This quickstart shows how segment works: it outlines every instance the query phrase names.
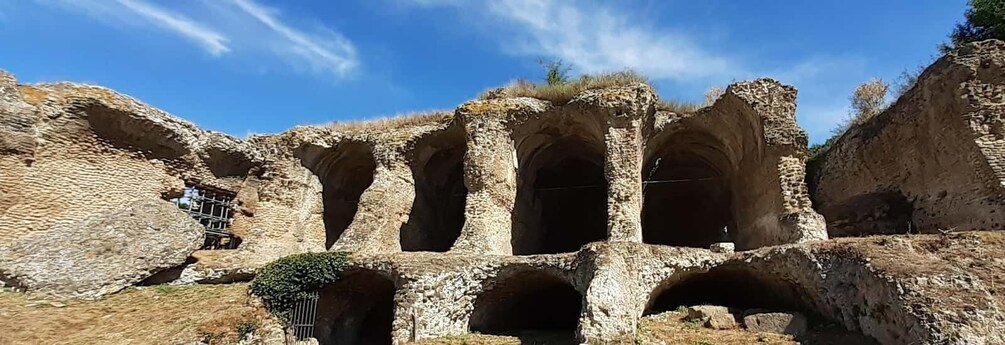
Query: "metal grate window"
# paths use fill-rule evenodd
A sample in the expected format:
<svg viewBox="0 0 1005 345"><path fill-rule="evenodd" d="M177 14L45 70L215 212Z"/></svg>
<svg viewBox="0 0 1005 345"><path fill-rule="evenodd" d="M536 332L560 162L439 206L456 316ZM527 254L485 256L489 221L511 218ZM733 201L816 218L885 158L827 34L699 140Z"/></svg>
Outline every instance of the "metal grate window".
<svg viewBox="0 0 1005 345"><path fill-rule="evenodd" d="M319 296L318 292L313 292L305 298L299 299L294 305L290 315L290 325L291 329L288 335L288 340L296 344L299 342L313 337L315 320Z"/></svg>
<svg viewBox="0 0 1005 345"><path fill-rule="evenodd" d="M202 249L235 249L241 240L229 232L228 228L232 221L232 217L234 193L186 182L182 197L171 199L179 208L183 210L206 227L206 237Z"/></svg>

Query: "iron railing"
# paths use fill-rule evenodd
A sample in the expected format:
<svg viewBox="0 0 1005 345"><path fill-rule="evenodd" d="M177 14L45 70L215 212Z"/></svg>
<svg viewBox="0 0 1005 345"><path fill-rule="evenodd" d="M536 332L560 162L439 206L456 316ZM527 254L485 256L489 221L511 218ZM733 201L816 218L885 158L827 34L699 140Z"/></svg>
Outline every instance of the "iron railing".
<svg viewBox="0 0 1005 345"><path fill-rule="evenodd" d="M312 292L306 297L295 302L290 314L290 325L287 334L287 344L299 344L310 338L314 337L314 328L319 296L318 292Z"/></svg>
<svg viewBox="0 0 1005 345"><path fill-rule="evenodd" d="M239 238L229 232L228 228L232 221L233 200L235 195L230 192L199 185L190 182L185 185L182 196L171 200L182 209L206 228L206 236L202 249L235 249L239 243Z"/></svg>

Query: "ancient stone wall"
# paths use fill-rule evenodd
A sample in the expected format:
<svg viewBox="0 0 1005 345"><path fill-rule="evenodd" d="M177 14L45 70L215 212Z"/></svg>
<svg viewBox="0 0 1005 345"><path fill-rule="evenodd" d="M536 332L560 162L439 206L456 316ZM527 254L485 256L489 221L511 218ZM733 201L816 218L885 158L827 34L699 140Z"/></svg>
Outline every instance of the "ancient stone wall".
<svg viewBox="0 0 1005 345"><path fill-rule="evenodd" d="M59 229L55 224L75 224L90 214L149 199L177 198L187 181L237 194L232 231L244 240L236 250L201 250L191 254L195 262L149 279L148 283L222 282L249 277L249 270L281 256L296 252L334 250L353 252L354 268L337 284L326 289L318 336L324 341L397 342L475 331L500 332L543 323L593 343L634 333L639 317L653 308L656 294L685 272L705 272L730 257L707 249L716 242L735 242L740 250L826 239L823 221L810 207L802 176L807 137L794 121L795 90L768 78L731 85L715 104L689 114L658 110L658 99L649 85L633 84L585 91L563 105L526 97L468 101L452 112L355 124L297 127L281 134L254 136L244 140L206 131L135 100L100 87L68 84L20 85L4 73L2 165L0 230L4 241L14 242L30 233ZM547 312L526 313L541 304L553 305Z"/></svg>
<svg viewBox="0 0 1005 345"><path fill-rule="evenodd" d="M187 182L236 193L236 204L231 231L244 240L237 249L211 253L199 264L239 267L254 267L283 255L310 250L323 250L323 228L308 229L309 220L321 212L315 208L319 184L314 176L293 157L278 138L254 138L244 141L220 133L203 131L192 124L113 91L95 86L63 83L19 86L10 74L0 73L3 104L0 110L0 190L0 245L11 243L30 234L80 222L90 215L121 209L143 200L178 198Z"/></svg>
<svg viewBox="0 0 1005 345"><path fill-rule="evenodd" d="M450 251L515 255L572 252L587 243L597 241L623 241L701 247L717 242L736 242L741 249L826 238L822 218L811 209L802 179L806 137L794 122L794 90L767 79L736 84L714 105L691 115L655 112L656 97L648 86L638 85L587 91L562 106L531 98L473 100L433 122L396 126L389 124L344 128L302 127L282 135L303 142L296 154L330 191L323 201L329 248L369 254L402 251ZM685 207L689 204L708 210L707 217L696 217ZM689 224L695 218L713 218L716 223ZM652 209L652 223L646 221L647 209ZM433 207L445 200L451 200L449 206ZM430 176L438 176L439 182L430 182Z"/></svg>
<svg viewBox="0 0 1005 345"><path fill-rule="evenodd" d="M817 208L827 218L829 232L835 236L888 233L929 232L940 230L977 230L1000 229L1005 225L1005 200L1003 160L1005 156L1005 138L1002 131L1005 111L1002 98L1005 93L1005 43L991 40L968 45L940 59L922 73L915 86L896 101L890 108L859 126L852 127L833 144L820 163L814 196Z"/></svg>

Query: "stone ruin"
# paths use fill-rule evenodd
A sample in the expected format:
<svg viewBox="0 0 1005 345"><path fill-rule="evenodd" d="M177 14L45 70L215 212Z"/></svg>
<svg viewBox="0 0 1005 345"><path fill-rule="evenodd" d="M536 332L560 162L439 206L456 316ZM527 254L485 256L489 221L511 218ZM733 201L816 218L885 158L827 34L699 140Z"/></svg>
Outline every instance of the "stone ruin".
<svg viewBox="0 0 1005 345"><path fill-rule="evenodd" d="M795 122L796 90L770 79L734 83L711 105L689 114L662 109L652 87L634 84L584 91L564 105L527 97L473 100L449 112L357 123L297 127L283 133L240 139L206 130L106 88L66 83L21 85L10 74L0 73L0 278L9 287L91 299L137 283L223 283L250 279L256 267L286 255L311 251L351 251L351 267L339 282L323 290L314 335L326 342L397 343L474 332L499 334L533 328L566 330L583 342L604 343L636 331L640 316L704 301L744 308L798 310L890 344L964 340L969 343L1005 343L979 327L1005 322L1000 304L980 294L968 308L946 315L938 302L918 303L919 290L971 293L981 286L895 278L871 268L869 259L847 254L830 237L907 231L911 229L1001 229L1002 175L998 158L1005 149L1002 137L1005 44L988 40L942 58L923 74L915 87L886 112L840 138L811 182L822 217L812 208L806 182L807 137ZM210 214L225 218L236 249L204 249L201 224L172 204L201 189L231 195L229 214ZM79 243L48 250L44 244Z"/></svg>

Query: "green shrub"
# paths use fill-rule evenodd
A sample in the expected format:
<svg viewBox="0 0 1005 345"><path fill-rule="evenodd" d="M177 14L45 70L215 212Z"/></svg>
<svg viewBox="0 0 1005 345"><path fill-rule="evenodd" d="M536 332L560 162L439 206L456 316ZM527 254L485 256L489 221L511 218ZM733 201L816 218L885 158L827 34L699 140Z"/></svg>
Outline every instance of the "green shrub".
<svg viewBox="0 0 1005 345"><path fill-rule="evenodd" d="M347 253L335 252L326 252L322 253L304 253L287 256L270 263L259 269L251 283L249 291L262 299L266 309L284 321L288 321L288 314L297 300L305 298L322 287L337 281L345 268L348 258Z"/></svg>
<svg viewBox="0 0 1005 345"><path fill-rule="evenodd" d="M239 336L239 339L245 339L249 335L253 333L257 330L258 326L256 322L252 321L243 321L237 325L236 330Z"/></svg>

